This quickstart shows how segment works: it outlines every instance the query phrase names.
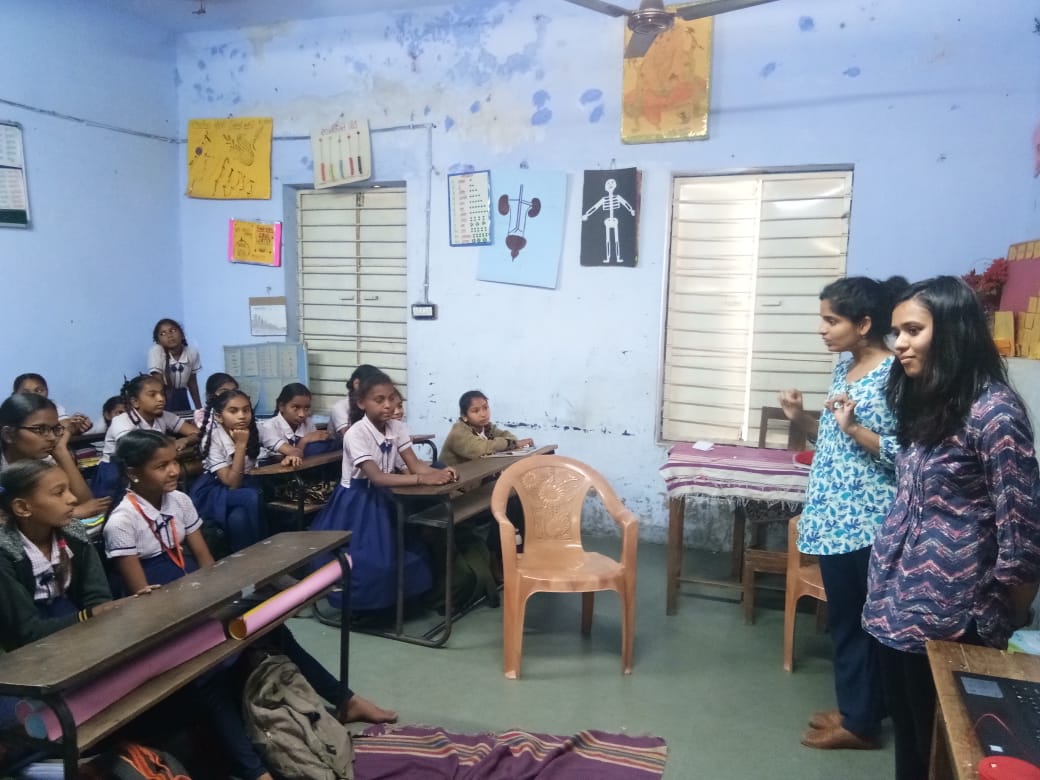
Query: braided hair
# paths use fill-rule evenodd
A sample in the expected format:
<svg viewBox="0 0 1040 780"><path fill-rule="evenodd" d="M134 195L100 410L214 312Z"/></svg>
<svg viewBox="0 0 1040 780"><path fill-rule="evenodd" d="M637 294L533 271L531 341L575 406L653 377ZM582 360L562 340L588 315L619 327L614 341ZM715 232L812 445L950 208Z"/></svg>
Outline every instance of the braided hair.
<svg viewBox="0 0 1040 780"><path fill-rule="evenodd" d="M53 469L61 469L56 464L40 460L23 460L12 464L0 474L0 520L18 525L19 519L12 509L13 500L27 497L35 490L43 475ZM55 534L54 541L59 551L59 560L53 569L59 596L63 596L71 576L71 559L63 539Z"/></svg>
<svg viewBox="0 0 1040 780"><path fill-rule="evenodd" d="M239 389L227 391L210 400L207 404L201 428L203 433L198 446L199 458L205 463L211 447L215 425L210 423L215 422L214 415L221 414L226 406L232 399L240 397L246 399L252 409L251 399L248 394ZM260 440L256 417L252 414L249 426L249 437L246 447L246 456L254 459L260 454Z"/></svg>
<svg viewBox="0 0 1040 780"><path fill-rule="evenodd" d="M132 399L138 399L146 384L150 382L154 382L162 388L163 386L162 380L156 376L151 374L138 374L137 376L125 381L120 390L120 396L124 404L126 411L134 425L139 425L142 419L132 404Z"/></svg>

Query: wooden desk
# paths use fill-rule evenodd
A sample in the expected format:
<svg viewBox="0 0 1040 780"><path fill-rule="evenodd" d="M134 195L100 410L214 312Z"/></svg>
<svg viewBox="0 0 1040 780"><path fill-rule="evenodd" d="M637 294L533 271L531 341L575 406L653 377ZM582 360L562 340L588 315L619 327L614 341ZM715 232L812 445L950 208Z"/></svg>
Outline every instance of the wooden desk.
<svg viewBox="0 0 1040 780"><path fill-rule="evenodd" d="M0 657L0 695L21 696L42 700L54 710L62 729L61 751L67 779L77 777L79 751L95 744L144 711L284 622L290 613L241 641L230 639L145 683L128 695L77 727L63 699L69 692L217 613L220 609L320 554L343 548L349 541L349 532L302 532L279 534L220 561L215 566L202 569L84 623L77 624ZM349 568L344 556L339 557L344 570L343 629L341 633L340 658L341 691L346 692L348 680L349 638Z"/></svg>
<svg viewBox="0 0 1040 780"><path fill-rule="evenodd" d="M278 511L292 513L295 520L293 530L303 530L306 525L306 517L321 510L326 503L309 502L306 498L308 483L303 474L312 470L341 463L342 459L342 451L334 451L304 458L299 466L292 467L276 463L254 469L249 474L261 479L261 489L264 495L264 502L267 507ZM274 477L284 477L295 484L297 495L296 502L277 500L271 497L275 486L279 481ZM334 479L339 480L340 472L336 470Z"/></svg>
<svg viewBox="0 0 1040 780"><path fill-rule="evenodd" d="M978 766L984 755L976 737L953 672L960 671L1024 680L1040 681L1040 657L1024 654L1011 654L991 648L943 641L931 641L926 647L937 696L929 777L933 780L977 780Z"/></svg>
<svg viewBox="0 0 1040 780"><path fill-rule="evenodd" d="M750 501L789 504L793 513L803 501L807 485L809 468L795 463L792 451L716 444L710 451L695 450L690 443L679 443L669 450L668 461L659 469L666 483L669 499L669 520L666 583L666 614L675 615L680 583L688 583L733 588L741 587L739 582L746 515L743 507ZM722 500L734 506L734 535L731 559L731 576L737 579L728 581L682 576L683 543L686 499L689 495Z"/></svg>
<svg viewBox="0 0 1040 780"><path fill-rule="evenodd" d="M452 576L454 552L454 526L488 509L495 478L515 461L532 455L549 454L555 452L557 444L538 447L520 455L486 457L453 466L459 478L457 482L434 486L418 485L391 489L397 512L397 604L394 632L379 632L382 636L428 647L439 647L444 645L450 637L454 615L452 601ZM408 522L444 529L446 536L445 590L445 620L420 637L406 634L403 629L404 599L404 544L405 526ZM410 499L435 499L434 505L415 512Z"/></svg>

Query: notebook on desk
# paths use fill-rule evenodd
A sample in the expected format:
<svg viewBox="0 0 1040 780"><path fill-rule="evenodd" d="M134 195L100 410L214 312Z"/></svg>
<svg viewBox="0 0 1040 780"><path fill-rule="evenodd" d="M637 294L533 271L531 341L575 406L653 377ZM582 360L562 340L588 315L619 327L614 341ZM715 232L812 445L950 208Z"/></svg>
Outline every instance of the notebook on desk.
<svg viewBox="0 0 1040 780"><path fill-rule="evenodd" d="M955 671L954 675L973 729L985 756L1012 756L1040 766L1040 682L1024 681L967 672Z"/></svg>

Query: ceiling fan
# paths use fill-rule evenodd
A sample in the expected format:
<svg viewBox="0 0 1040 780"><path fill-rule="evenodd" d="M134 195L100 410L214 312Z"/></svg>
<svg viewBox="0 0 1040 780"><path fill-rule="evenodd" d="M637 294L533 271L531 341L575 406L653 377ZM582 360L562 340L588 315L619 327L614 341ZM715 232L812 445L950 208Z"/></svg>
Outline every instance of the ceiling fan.
<svg viewBox="0 0 1040 780"><path fill-rule="evenodd" d="M625 58L637 58L645 55L658 35L672 28L676 17L689 21L775 1L773 0L701 0L679 7L673 12L665 9L663 0L643 0L638 10L631 11L604 0L566 0L574 4L615 17L627 16L627 25L633 33L625 52Z"/></svg>

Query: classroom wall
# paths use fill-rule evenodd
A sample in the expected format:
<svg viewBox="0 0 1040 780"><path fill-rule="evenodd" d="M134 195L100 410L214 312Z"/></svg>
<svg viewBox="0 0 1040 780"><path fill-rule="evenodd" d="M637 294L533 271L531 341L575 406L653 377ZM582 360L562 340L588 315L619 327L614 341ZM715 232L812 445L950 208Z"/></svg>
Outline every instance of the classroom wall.
<svg viewBox="0 0 1040 780"><path fill-rule="evenodd" d="M154 322L162 315L181 317L180 242L177 220L176 164L180 149L169 143L99 128L0 102L0 118L23 124L32 227L28 229L0 228L0 396L6 396L12 377L27 370L42 373L48 379L53 399L99 419L103 400L118 391L123 376L143 369ZM104 3L79 0L5 0L0 28L0 100L169 138L177 133L172 36L107 10Z"/></svg>
<svg viewBox="0 0 1040 780"><path fill-rule="evenodd" d="M623 146L619 141L621 23L556 0L457 3L419 13L361 16L183 36L177 44L179 122L195 117L272 115L277 135L301 135L339 115L369 117L373 127L434 122L430 298L440 306L439 320L409 323L409 420L415 430L447 432L460 392L478 386L490 396L495 419L598 467L640 517L648 536L661 538L667 512L658 467L665 453L655 434L669 194L672 175L766 167L853 164L856 172L848 271L879 276L963 273L978 262L1003 255L1009 242L1035 235L1038 215L1031 135L1038 119L1036 73L1023 67L1039 42L1033 32L1034 2L1007 0L998 14L973 0L789 0L721 17L716 25L710 141ZM471 166L568 171L570 210L558 290L543 290L476 281L477 250L448 247L445 176ZM229 265L224 261L226 221L229 217L285 218L278 188L312 181L308 141L275 141L275 197L269 202L180 201L184 316L190 331L206 330L202 356L209 370L220 367L222 343L249 343L246 298L285 291L283 271ZM636 165L643 171L640 258L636 269L580 268L578 260L581 170ZM376 180L407 180L412 223L409 228L410 298L421 298L427 165L425 131L408 130L373 136Z"/></svg>

